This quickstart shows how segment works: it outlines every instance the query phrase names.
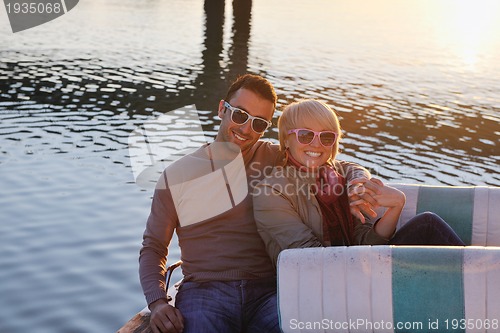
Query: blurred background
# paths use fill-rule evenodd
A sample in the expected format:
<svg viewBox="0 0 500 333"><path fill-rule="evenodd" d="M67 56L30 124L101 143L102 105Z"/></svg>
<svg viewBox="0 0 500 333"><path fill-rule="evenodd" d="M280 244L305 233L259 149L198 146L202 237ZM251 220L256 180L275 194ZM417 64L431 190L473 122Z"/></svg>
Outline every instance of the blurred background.
<svg viewBox="0 0 500 333"><path fill-rule="evenodd" d="M0 329L1 333L114 332L145 305L138 277L138 253L153 191L137 185L132 171L127 138L138 127L167 113L183 117L177 110L187 105L196 105L205 136L212 140L218 128L217 106L233 79L246 72L262 74L274 84L280 99L273 124L286 104L302 98L319 98L333 107L339 114L344 132L340 158L360 163L384 181L438 185L500 185L500 2L493 0L250 0L142 0L82 0L72 11L48 23L13 35L5 11L0 9L0 281ZM188 128L166 128L172 147L197 147L202 141L192 138ZM169 260L179 260L178 242L174 238ZM274 127L264 135L275 142L278 133Z"/></svg>

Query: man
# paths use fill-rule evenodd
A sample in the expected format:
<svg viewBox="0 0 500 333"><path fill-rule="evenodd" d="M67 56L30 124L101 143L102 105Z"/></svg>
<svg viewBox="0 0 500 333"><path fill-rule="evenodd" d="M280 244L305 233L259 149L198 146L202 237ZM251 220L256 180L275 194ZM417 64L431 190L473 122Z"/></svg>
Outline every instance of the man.
<svg viewBox="0 0 500 333"><path fill-rule="evenodd" d="M275 270L256 228L251 195L252 185L264 178L265 172L282 161L278 150L278 146L259 140L269 125L275 109L277 97L273 87L267 80L259 76L247 74L237 79L229 89L226 98L219 103L218 112L221 122L215 141L180 159L167 168L157 184L140 254L140 279L151 313L151 327L154 333L165 332L280 332L277 311ZM177 295L175 307L168 304L165 291L165 270L168 247L174 231L178 234L184 279ZM347 178L369 177L364 169L353 167Z"/></svg>

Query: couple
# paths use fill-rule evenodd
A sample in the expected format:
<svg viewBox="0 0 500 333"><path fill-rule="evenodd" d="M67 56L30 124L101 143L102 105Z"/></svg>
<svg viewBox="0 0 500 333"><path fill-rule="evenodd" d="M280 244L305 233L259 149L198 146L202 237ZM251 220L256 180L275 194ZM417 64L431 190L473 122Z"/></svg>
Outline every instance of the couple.
<svg viewBox="0 0 500 333"><path fill-rule="evenodd" d="M280 146L259 140L271 123L277 99L274 89L268 81L260 76L247 74L237 79L230 87L224 100L219 103L218 113L221 123L215 141L176 161L163 172L156 187L140 253L140 280L151 314L150 326L153 332L280 332L277 310L275 261L281 249L294 247L361 244L382 244L403 242L428 243L426 233L433 233L440 244L464 245L448 226L435 215L428 214L416 217L409 227L394 234L395 224L404 203L404 194L373 179L368 172L356 164L335 160L340 136L338 119L330 108L316 101L305 101L288 106L279 120ZM166 257L174 229L178 235L184 280L176 297L175 307L167 303L165 280ZM363 214L375 219L374 206L387 207L385 214L375 223L365 222ZM344 189L346 184L355 184L348 195ZM310 191L301 191L303 184L310 185ZM290 190L280 192L283 187Z"/></svg>

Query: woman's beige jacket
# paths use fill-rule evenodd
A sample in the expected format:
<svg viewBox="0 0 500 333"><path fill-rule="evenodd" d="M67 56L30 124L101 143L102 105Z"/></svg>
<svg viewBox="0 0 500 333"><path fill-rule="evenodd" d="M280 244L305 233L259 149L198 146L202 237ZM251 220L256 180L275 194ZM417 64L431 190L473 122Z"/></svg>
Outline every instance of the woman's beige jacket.
<svg viewBox="0 0 500 333"><path fill-rule="evenodd" d="M260 182L254 189L254 212L257 228L265 244L267 251L275 265L279 254L282 250L292 248L318 247L331 245L323 240L323 218L319 204L315 196L316 187L316 176L310 172L302 172L293 167L286 166L284 167L276 167L271 174ZM388 240L375 233L373 226L378 217L372 220L368 220L364 225L359 219L354 218L354 235L355 245L365 245L387 244ZM360 176L359 169L354 170L352 163L341 161L334 161L334 169L349 181Z"/></svg>

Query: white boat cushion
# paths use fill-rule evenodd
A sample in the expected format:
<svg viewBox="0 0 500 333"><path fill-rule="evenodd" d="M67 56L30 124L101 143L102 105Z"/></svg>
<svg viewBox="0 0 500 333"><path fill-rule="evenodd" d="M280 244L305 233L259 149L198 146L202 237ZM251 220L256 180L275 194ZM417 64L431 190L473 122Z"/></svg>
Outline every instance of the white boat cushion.
<svg viewBox="0 0 500 333"><path fill-rule="evenodd" d="M278 295L280 324L283 332L450 332L500 332L500 247L366 246L318 248L294 249L282 251L278 260Z"/></svg>

